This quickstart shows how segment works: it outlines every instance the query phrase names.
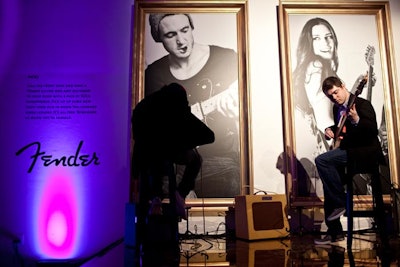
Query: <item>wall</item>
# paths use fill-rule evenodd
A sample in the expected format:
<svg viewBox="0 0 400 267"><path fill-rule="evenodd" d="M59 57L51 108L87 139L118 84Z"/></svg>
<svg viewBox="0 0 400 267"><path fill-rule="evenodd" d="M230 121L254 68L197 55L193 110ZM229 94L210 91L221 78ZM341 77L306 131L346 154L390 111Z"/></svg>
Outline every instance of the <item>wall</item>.
<svg viewBox="0 0 400 267"><path fill-rule="evenodd" d="M132 9L133 1L76 1L50 1L46 0L28 1L0 0L0 101L0 111L2 115L0 122L2 155L0 161L0 168L3 172L0 181L0 265L7 266L17 259L12 241L23 238L19 251L24 258L38 259L55 258L86 258L124 235L124 205L128 199L129 169L130 58ZM281 103L281 92L277 8L279 1L249 0L248 13L251 110L252 143L251 149L255 188L278 193L285 193L284 177L275 166L277 157L283 150ZM400 1L390 0L393 38L395 44L400 43ZM71 157L64 168L46 160L50 158L60 160ZM399 51L395 51L396 66L400 65ZM396 77L396 91L400 89Z"/></svg>

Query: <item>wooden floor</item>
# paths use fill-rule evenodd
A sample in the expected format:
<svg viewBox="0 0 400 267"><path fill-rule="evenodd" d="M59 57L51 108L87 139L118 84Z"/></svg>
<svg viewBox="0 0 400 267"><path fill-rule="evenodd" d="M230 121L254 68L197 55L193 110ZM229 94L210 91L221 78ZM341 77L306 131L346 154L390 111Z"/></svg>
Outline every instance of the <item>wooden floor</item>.
<svg viewBox="0 0 400 267"><path fill-rule="evenodd" d="M357 228L353 233L353 240L351 249L347 249L347 239L330 245L318 246L313 243L316 238L320 238L326 228L322 222L315 228L315 219L318 215L314 213L313 224L308 225L306 220L299 218L308 218L300 216L296 219L293 213L292 221L300 221L304 224L294 224L277 239L249 240L237 238L234 228L230 228L229 216L215 216L211 224L211 216L207 217L210 221L205 222L204 217L198 216L189 217L189 221L182 221L179 225L179 239L173 238L169 227L161 221L149 221L146 237L147 241L142 250L126 247L124 256L125 262L124 267L132 266L157 267L202 266L274 267L301 266L400 266L400 235L395 232L391 224L387 237L389 241L389 246L383 246L375 225L356 223ZM86 267L96 266L90 264ZM226 231L220 230L226 227ZM342 224L346 226L345 220Z"/></svg>
<svg viewBox="0 0 400 267"><path fill-rule="evenodd" d="M391 227L388 235L389 245L384 247L374 226L353 232L353 240L351 249L347 249L347 239L330 245L320 246L314 245L314 240L321 237L321 232L317 232L313 227L291 227L291 231L285 232L284 237L279 239L247 240L237 238L234 230L227 225L227 217L219 216L222 220L215 220L209 228L200 218L190 217L190 223L182 221L178 231L180 235L173 235L168 222L160 219L149 220L145 233L146 239L145 245L139 249L135 244L130 243L134 238L126 233L126 236L112 243L88 258L74 260L70 262L63 261L47 262L39 266L36 261L25 258L16 259L14 255L4 255L0 253L0 267L11 267L67 267L156 267L205 266L269 267L325 266L329 267L356 266L379 266L389 267L400 266L400 234ZM13 264L5 265L1 263L5 256L12 259ZM224 225L228 230L222 229Z"/></svg>
<svg viewBox="0 0 400 267"><path fill-rule="evenodd" d="M236 266L240 267L257 266L285 267L290 266L399 266L400 254L400 237L390 236L390 248L383 248L379 239L373 231L358 232L353 235L353 244L351 250L347 249L346 239L331 245L320 246L314 245L314 239L321 236L316 234L294 234L282 239L271 239L255 241L240 240L229 236L210 236L182 235L176 250L170 242L156 242L149 247L147 251L140 255L135 254L133 250L129 252L134 258L130 258L128 266L170 267L175 266Z"/></svg>
<svg viewBox="0 0 400 267"><path fill-rule="evenodd" d="M400 236L393 224L393 218L387 218L388 224L388 246L383 246L381 240L373 223L366 224L360 222L371 222L371 219L358 219L354 225L353 238L351 249L347 249L347 239L330 245L318 246L314 244L314 240L321 237L326 228L323 222L317 220L321 212L312 212L312 216L303 212L291 214L291 223L289 228L279 229L281 238L277 239L250 240L240 239L236 237L237 228L230 212L217 212L214 217L212 212L209 211L202 216L190 214L189 220L179 222L176 230L176 219L168 220L166 216L151 216L148 220L144 230L136 229L135 234L143 233L144 245L139 248L136 244L128 242L128 236L132 237L130 240L137 240L130 235L125 236L124 242L106 252L104 251L84 264L83 267L169 267L192 266L226 266L249 267L270 267L325 266L329 267L356 266L400 266ZM341 220L343 226L346 226L346 219L342 215ZM263 213L267 218L269 213Z"/></svg>

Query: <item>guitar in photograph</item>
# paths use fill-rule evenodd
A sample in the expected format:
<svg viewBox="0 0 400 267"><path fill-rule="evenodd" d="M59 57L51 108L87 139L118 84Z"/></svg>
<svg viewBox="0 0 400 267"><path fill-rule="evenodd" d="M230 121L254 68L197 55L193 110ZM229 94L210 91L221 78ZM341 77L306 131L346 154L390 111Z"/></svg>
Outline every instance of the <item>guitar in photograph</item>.
<svg viewBox="0 0 400 267"><path fill-rule="evenodd" d="M226 89L217 94L213 95L213 86L212 82L207 80L206 79L202 83L198 85L209 97L209 98L205 100L200 102L196 102L195 104L191 105L191 112L199 119L207 124L207 117L218 109L218 104L221 100L226 99L238 94L238 89L237 80L233 83Z"/></svg>

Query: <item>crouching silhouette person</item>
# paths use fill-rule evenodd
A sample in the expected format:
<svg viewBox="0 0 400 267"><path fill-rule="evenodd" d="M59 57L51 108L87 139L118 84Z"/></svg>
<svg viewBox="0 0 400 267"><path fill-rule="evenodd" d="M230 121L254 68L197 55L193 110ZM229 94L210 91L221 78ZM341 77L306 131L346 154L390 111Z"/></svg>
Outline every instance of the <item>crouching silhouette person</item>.
<svg viewBox="0 0 400 267"><path fill-rule="evenodd" d="M213 131L191 113L188 103L186 90L180 84L172 83L163 87L159 90L147 96L137 104L132 113L132 131L134 142L134 147L132 161L133 178L139 183L140 203L147 201L150 205L145 207L150 215L162 215L163 183L165 176L171 176L175 177L174 164L184 165L185 169L181 180L173 192L169 192L169 196L175 196L170 202L176 205L176 214L183 219L187 219L184 200L190 191L194 189L195 181L202 166L202 158L195 147L214 142L215 137Z"/></svg>

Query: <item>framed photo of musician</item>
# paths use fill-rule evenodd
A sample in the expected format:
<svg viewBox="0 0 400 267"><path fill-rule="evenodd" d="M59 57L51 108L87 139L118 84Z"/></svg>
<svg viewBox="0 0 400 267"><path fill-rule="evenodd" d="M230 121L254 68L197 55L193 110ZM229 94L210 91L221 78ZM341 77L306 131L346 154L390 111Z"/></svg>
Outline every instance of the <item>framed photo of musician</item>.
<svg viewBox="0 0 400 267"><path fill-rule="evenodd" d="M380 167L383 192L389 195L391 186L399 184L398 177L399 164L398 160L399 150L398 137L399 133L398 94L395 89L392 52L393 46L392 42L388 3L377 2L335 3L306 2L286 3L282 2L279 7L283 110L284 116L284 133L285 151L284 151L286 186L289 201L292 206L319 206L323 204L323 189L314 160L320 154L332 148L332 140L327 141L324 134L325 128L334 124L332 114L332 104L322 91L321 84L327 76L338 76L350 91L354 92L363 77L369 77L369 81L358 97L369 99L375 110L382 149L388 164ZM370 195L370 181L362 176L355 179L357 195Z"/></svg>
<svg viewBox="0 0 400 267"><path fill-rule="evenodd" d="M133 60L132 108L144 97L171 83L178 83L186 89L191 112L215 132L215 142L197 148L203 160L202 167L193 190L187 198L205 198L208 202L215 198L218 203L224 198L228 202L232 202L234 196L248 192L251 177L248 150L248 108L246 42L247 35L246 26L246 0L226 3L222 1L135 1L134 43ZM178 180L182 172L178 165L177 172Z"/></svg>

